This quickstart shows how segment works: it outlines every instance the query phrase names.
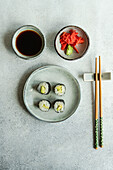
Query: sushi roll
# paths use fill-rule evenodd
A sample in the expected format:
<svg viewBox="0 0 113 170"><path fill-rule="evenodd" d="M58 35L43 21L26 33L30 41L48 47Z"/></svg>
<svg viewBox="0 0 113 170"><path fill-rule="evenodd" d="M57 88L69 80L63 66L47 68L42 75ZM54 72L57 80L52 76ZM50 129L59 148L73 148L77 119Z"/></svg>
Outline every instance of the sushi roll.
<svg viewBox="0 0 113 170"><path fill-rule="evenodd" d="M65 102L62 100L56 100L54 103L54 108L55 112L59 113L64 111L65 107Z"/></svg>
<svg viewBox="0 0 113 170"><path fill-rule="evenodd" d="M49 93L50 91L50 84L47 82L41 82L38 86L37 88L38 92L45 95Z"/></svg>
<svg viewBox="0 0 113 170"><path fill-rule="evenodd" d="M39 103L39 109L44 112L50 111L49 110L51 106L50 102L46 100L41 100Z"/></svg>
<svg viewBox="0 0 113 170"><path fill-rule="evenodd" d="M54 90L55 94L61 96L65 94L66 90L66 89L65 85L61 84L59 84L55 86Z"/></svg>

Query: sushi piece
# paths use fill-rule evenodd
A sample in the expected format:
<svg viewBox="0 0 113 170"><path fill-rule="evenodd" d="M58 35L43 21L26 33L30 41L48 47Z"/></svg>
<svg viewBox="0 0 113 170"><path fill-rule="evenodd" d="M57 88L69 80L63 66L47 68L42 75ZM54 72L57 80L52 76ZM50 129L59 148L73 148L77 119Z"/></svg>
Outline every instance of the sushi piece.
<svg viewBox="0 0 113 170"><path fill-rule="evenodd" d="M63 112L65 108L65 102L62 100L56 100L54 103L54 110L58 113Z"/></svg>
<svg viewBox="0 0 113 170"><path fill-rule="evenodd" d="M38 85L37 89L39 92L40 93L45 95L49 93L50 91L50 84L47 82L42 82Z"/></svg>
<svg viewBox="0 0 113 170"><path fill-rule="evenodd" d="M55 86L54 90L55 94L61 96L65 94L66 90L66 89L65 85L61 84L59 84Z"/></svg>
<svg viewBox="0 0 113 170"><path fill-rule="evenodd" d="M44 112L50 111L49 110L51 106L50 102L46 100L41 100L39 103L39 109Z"/></svg>

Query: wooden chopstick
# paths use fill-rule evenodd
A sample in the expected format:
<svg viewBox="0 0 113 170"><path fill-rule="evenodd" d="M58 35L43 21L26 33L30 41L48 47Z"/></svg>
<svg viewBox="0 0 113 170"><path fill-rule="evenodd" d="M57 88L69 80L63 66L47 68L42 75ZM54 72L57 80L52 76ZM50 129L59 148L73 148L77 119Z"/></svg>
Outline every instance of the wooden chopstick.
<svg viewBox="0 0 113 170"><path fill-rule="evenodd" d="M98 86L97 82L98 80L97 67L97 59L96 57L95 64L95 149L98 149L98 89L97 84Z"/></svg>
<svg viewBox="0 0 113 170"><path fill-rule="evenodd" d="M100 115L100 147L103 147L103 120L102 107L102 93L101 80L101 58L99 55L99 101Z"/></svg>

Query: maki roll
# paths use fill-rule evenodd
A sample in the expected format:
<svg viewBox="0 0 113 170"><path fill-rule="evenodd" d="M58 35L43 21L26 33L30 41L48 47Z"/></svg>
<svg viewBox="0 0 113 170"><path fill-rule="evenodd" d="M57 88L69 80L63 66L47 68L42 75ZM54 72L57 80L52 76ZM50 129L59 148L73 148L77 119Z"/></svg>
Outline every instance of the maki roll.
<svg viewBox="0 0 113 170"><path fill-rule="evenodd" d="M54 90L55 94L61 96L65 94L66 90L66 89L65 85L61 84L59 84L55 86Z"/></svg>
<svg viewBox="0 0 113 170"><path fill-rule="evenodd" d="M65 108L65 102L62 100L56 100L54 103L54 110L58 113L63 112Z"/></svg>
<svg viewBox="0 0 113 170"><path fill-rule="evenodd" d="M38 85L37 89L39 92L39 93L47 95L45 94L48 94L50 91L50 84L47 82L42 82Z"/></svg>
<svg viewBox="0 0 113 170"><path fill-rule="evenodd" d="M51 105L49 101L45 100L41 100L39 103L39 109L44 112L50 111L49 110Z"/></svg>

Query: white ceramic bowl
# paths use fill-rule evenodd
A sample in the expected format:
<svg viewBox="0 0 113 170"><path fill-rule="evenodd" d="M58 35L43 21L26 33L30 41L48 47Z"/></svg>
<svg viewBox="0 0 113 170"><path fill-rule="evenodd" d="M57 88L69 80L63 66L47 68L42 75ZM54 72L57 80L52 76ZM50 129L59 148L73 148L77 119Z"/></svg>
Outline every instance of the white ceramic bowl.
<svg viewBox="0 0 113 170"><path fill-rule="evenodd" d="M20 58L27 59L32 59L38 57L41 52L43 51L45 44L45 40L43 35L40 30L36 27L31 25L27 25L23 26L16 30L16 31L13 36L12 41L12 46L14 51ZM16 40L18 36L21 32L26 31L26 30L30 30L35 31L38 35L39 33L40 38L41 36L42 42L42 46L40 50L37 54L30 56L23 55L23 54L19 52L16 46Z"/></svg>
<svg viewBox="0 0 113 170"><path fill-rule="evenodd" d="M70 25L68 26L67 26L61 29L57 34L55 38L54 44L56 52L58 53L58 55L64 59L69 60L75 60L81 58L86 52L89 46L89 38L85 31L79 27L71 25ZM79 52L80 53L76 53L76 52L74 49L73 52L70 56L66 55L64 51L62 49L61 51L60 36L63 32L69 32L71 29L76 30L78 32L78 36L82 36L80 37L84 38L84 42L83 44L79 44L76 46Z"/></svg>

